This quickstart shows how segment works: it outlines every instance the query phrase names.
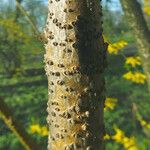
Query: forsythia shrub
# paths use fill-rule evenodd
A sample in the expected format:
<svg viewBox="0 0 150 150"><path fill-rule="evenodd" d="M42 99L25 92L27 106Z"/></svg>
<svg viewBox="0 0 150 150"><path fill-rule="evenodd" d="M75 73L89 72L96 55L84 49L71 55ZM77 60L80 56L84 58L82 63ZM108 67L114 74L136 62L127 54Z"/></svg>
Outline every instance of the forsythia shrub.
<svg viewBox="0 0 150 150"><path fill-rule="evenodd" d="M109 44L108 48L108 52L109 54L113 54L117 55L119 51L121 51L128 43L123 40L120 41L112 44Z"/></svg>
<svg viewBox="0 0 150 150"><path fill-rule="evenodd" d="M133 67L138 66L136 65L141 65L141 61L140 57L127 57L125 63L125 64L130 65Z"/></svg>
<svg viewBox="0 0 150 150"><path fill-rule="evenodd" d="M113 110L116 105L116 104L118 100L117 98L111 98L107 97L105 101L105 108L104 109L105 111L109 109Z"/></svg>
<svg viewBox="0 0 150 150"><path fill-rule="evenodd" d="M107 134L106 134L104 138L106 140L113 140L118 143L123 145L126 150L138 150L137 145L136 147L136 142L135 137L127 137L124 132L125 131L123 131L120 129L116 127L114 129L116 133L114 133L116 134L111 136Z"/></svg>
<svg viewBox="0 0 150 150"><path fill-rule="evenodd" d="M32 134L36 133L42 136L48 136L48 128L45 126L41 126L38 124L34 124L30 126L30 131Z"/></svg>
<svg viewBox="0 0 150 150"><path fill-rule="evenodd" d="M144 84L146 80L146 77L143 73L139 72L135 71L137 72L132 72L130 71L123 75L123 78L126 78L124 79L129 80L133 82L134 83L140 84Z"/></svg>
<svg viewBox="0 0 150 150"><path fill-rule="evenodd" d="M143 9L146 14L150 15L150 1L148 0L144 0L144 9Z"/></svg>
<svg viewBox="0 0 150 150"><path fill-rule="evenodd" d="M148 14L149 16L150 14L150 6L148 6L144 8L144 12Z"/></svg>
<svg viewBox="0 0 150 150"><path fill-rule="evenodd" d="M149 123L146 121L142 119L138 120L140 121L141 126L145 128L150 130L150 123Z"/></svg>

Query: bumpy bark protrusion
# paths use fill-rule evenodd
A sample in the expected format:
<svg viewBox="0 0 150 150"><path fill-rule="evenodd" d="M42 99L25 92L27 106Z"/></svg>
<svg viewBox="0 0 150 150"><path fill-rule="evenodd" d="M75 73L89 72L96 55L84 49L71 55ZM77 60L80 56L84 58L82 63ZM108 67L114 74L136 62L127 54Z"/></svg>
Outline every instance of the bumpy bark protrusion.
<svg viewBox="0 0 150 150"><path fill-rule="evenodd" d="M105 90L104 86L105 84L103 74L106 63L106 54L107 44L103 42L102 33L102 14L99 0L49 0L49 9L47 23L45 31L45 34L47 38L45 60L45 68L48 79L48 92L49 98L47 112L48 110L48 117L47 119L50 131L48 145L48 150L103 150L103 134L104 130L103 115L103 110L105 95Z"/></svg>

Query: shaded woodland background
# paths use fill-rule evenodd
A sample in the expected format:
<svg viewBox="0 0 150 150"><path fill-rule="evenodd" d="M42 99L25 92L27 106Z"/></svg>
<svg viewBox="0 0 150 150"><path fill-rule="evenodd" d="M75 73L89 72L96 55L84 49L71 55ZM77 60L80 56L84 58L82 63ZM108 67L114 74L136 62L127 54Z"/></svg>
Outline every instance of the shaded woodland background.
<svg viewBox="0 0 150 150"><path fill-rule="evenodd" d="M47 81L44 69L43 57L45 52L43 44L44 39L42 33L46 23L47 11L47 0L24 0L20 1L21 6L25 9L25 13L15 6L15 0L1 0L0 3L0 96L13 111L16 121L18 120L23 124L23 128L40 144L43 150L47 148L47 140L48 130L46 124L46 118L47 114L46 110L47 96ZM143 71L135 42L134 36L129 27L125 16L118 1L110 1L103 1L104 39L110 43L108 50L108 66L105 73L106 77L106 85L107 95L105 112L106 140L106 150L122 150L126 149L131 150L150 150L150 94L148 90L145 76ZM15 135L6 125L1 118L0 123L0 150L23 150L24 148ZM146 0L140 2L148 24L150 27L150 3Z"/></svg>

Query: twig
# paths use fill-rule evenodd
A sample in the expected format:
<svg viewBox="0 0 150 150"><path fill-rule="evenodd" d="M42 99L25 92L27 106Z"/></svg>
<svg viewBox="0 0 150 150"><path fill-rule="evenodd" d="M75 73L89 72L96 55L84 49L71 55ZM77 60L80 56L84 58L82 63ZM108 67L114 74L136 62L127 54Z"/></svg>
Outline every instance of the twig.
<svg viewBox="0 0 150 150"><path fill-rule="evenodd" d="M34 22L32 20L26 11L18 1L16 0L16 4L17 6L25 17L26 17L27 22L28 21L32 28L35 34L38 36L40 35L40 33Z"/></svg>

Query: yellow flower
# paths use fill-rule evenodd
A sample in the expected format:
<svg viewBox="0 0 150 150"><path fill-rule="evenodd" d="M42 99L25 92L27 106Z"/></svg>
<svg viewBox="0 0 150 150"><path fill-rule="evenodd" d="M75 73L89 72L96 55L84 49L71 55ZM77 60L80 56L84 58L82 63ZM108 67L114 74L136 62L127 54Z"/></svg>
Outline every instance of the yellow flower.
<svg viewBox="0 0 150 150"><path fill-rule="evenodd" d="M135 145L135 141L134 137L129 138L125 137L126 139L126 141L123 140L123 144L126 149L130 147Z"/></svg>
<svg viewBox="0 0 150 150"><path fill-rule="evenodd" d="M131 146L133 147L129 147L128 150L137 150L139 149L135 146Z"/></svg>
<svg viewBox="0 0 150 150"><path fill-rule="evenodd" d="M140 57L128 57L127 56L126 61L125 63L132 66L133 67L135 67L137 65L141 65L141 61Z"/></svg>
<svg viewBox="0 0 150 150"><path fill-rule="evenodd" d="M133 81L133 82L138 83L144 84L146 79L146 77L143 73L137 72L135 72L135 77Z"/></svg>
<svg viewBox="0 0 150 150"><path fill-rule="evenodd" d="M117 43L116 44L117 47L120 48L120 49L125 47L128 43L125 41L122 40Z"/></svg>
<svg viewBox="0 0 150 150"><path fill-rule="evenodd" d="M130 71L128 72L127 73L123 75L123 79L124 78L128 80L132 80L133 76L133 73Z"/></svg>
<svg viewBox="0 0 150 150"><path fill-rule="evenodd" d="M110 44L109 44L108 48L108 52L111 54L116 54L114 55L118 54L119 51L124 48L127 44L127 42L126 42L122 40L116 43Z"/></svg>
<svg viewBox="0 0 150 150"><path fill-rule="evenodd" d="M33 124L35 125L31 125L30 128L31 133L35 133L38 132L38 134L41 130L39 125L37 124Z"/></svg>
<svg viewBox="0 0 150 150"><path fill-rule="evenodd" d="M38 124L33 124L35 125L31 125L30 128L31 133L37 133L42 136L48 136L48 130L46 126L41 126Z"/></svg>
<svg viewBox="0 0 150 150"><path fill-rule="evenodd" d="M105 101L105 106L104 110L110 109L113 110L118 100L119 99L113 98L111 98L107 97Z"/></svg>
<svg viewBox="0 0 150 150"><path fill-rule="evenodd" d="M108 48L108 52L111 54L118 54L119 49L112 44L109 44Z"/></svg>
<svg viewBox="0 0 150 150"><path fill-rule="evenodd" d="M141 126L145 127L146 129L150 129L150 123L149 123L142 119L139 119Z"/></svg>
<svg viewBox="0 0 150 150"><path fill-rule="evenodd" d="M138 150L137 145L136 147L136 142L134 137L126 137L123 131L120 129L116 127L115 129L116 133L115 135L111 136L111 140L112 139L117 142L123 145L126 150Z"/></svg>
<svg viewBox="0 0 150 150"><path fill-rule="evenodd" d="M144 12L148 14L149 16L150 14L150 6L145 6L144 8Z"/></svg>
<svg viewBox="0 0 150 150"><path fill-rule="evenodd" d="M124 132L118 128L115 128L116 134L112 136L112 139L119 143L122 143L122 141L124 137Z"/></svg>
<svg viewBox="0 0 150 150"><path fill-rule="evenodd" d="M132 72L131 71L127 72L127 73L123 75L123 79L124 78L131 81L135 83L144 84L146 79L146 77L143 73L137 72Z"/></svg>
<svg viewBox="0 0 150 150"><path fill-rule="evenodd" d="M146 127L148 129L150 129L150 124L147 124Z"/></svg>
<svg viewBox="0 0 150 150"><path fill-rule="evenodd" d="M41 132L40 132L42 136L48 136L48 130L46 126L42 126L44 127L41 127Z"/></svg>
<svg viewBox="0 0 150 150"><path fill-rule="evenodd" d="M145 120L141 119L140 122L142 126L145 126L147 124Z"/></svg>
<svg viewBox="0 0 150 150"><path fill-rule="evenodd" d="M106 134L104 137L104 140L109 140L111 138L110 135Z"/></svg>

